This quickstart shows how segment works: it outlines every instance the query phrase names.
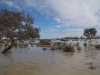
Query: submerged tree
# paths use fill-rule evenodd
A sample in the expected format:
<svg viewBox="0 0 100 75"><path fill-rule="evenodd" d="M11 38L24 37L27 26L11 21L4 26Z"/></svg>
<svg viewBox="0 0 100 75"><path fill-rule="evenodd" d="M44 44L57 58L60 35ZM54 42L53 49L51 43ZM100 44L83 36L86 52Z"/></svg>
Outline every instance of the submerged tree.
<svg viewBox="0 0 100 75"><path fill-rule="evenodd" d="M17 40L22 39L27 39L34 38L32 39L39 38L40 37L39 32L40 32L40 28L37 28L33 26L34 20L29 14L25 14L24 12L19 12L11 11L7 9L3 9L1 10L0 11L0 35L2 35L8 38L10 38L11 42L11 44L8 48L4 49L5 50L1 53L5 53L12 48L15 40L15 36L16 37L19 39Z"/></svg>
<svg viewBox="0 0 100 75"><path fill-rule="evenodd" d="M96 37L97 30L94 28L87 29L89 28L85 29L84 28L84 32L83 35L87 37L89 40L90 38L90 43L91 41L91 40L95 35Z"/></svg>

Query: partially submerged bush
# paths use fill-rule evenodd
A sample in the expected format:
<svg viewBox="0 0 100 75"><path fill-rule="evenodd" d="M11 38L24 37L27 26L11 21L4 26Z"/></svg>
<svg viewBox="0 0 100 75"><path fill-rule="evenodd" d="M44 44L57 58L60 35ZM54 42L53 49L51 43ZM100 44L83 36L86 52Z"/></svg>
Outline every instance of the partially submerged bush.
<svg viewBox="0 0 100 75"><path fill-rule="evenodd" d="M0 47L1 49L2 45L0 42Z"/></svg>
<svg viewBox="0 0 100 75"><path fill-rule="evenodd" d="M100 49L100 44L96 44L98 45L95 45L95 48Z"/></svg>
<svg viewBox="0 0 100 75"><path fill-rule="evenodd" d="M51 45L51 41L47 40L40 40L40 42L36 45Z"/></svg>
<svg viewBox="0 0 100 75"><path fill-rule="evenodd" d="M60 41L68 41L65 39L60 39Z"/></svg>
<svg viewBox="0 0 100 75"><path fill-rule="evenodd" d="M9 43L4 43L4 46L9 46Z"/></svg>
<svg viewBox="0 0 100 75"><path fill-rule="evenodd" d="M63 48L65 45L65 43L55 42L57 43L55 43L51 46L51 50L55 50L59 49L59 50L63 49Z"/></svg>
<svg viewBox="0 0 100 75"><path fill-rule="evenodd" d="M64 52L74 52L75 51L74 47L70 45L66 45L63 49Z"/></svg>
<svg viewBox="0 0 100 75"><path fill-rule="evenodd" d="M84 46L87 46L87 43L84 43Z"/></svg>
<svg viewBox="0 0 100 75"><path fill-rule="evenodd" d="M43 50L47 50L47 48L42 48Z"/></svg>
<svg viewBox="0 0 100 75"><path fill-rule="evenodd" d="M20 48L27 48L28 47L28 43L19 43L18 46Z"/></svg>
<svg viewBox="0 0 100 75"><path fill-rule="evenodd" d="M15 42L13 46L18 46L17 42L16 44Z"/></svg>
<svg viewBox="0 0 100 75"><path fill-rule="evenodd" d="M6 40L0 39L0 43L4 43L5 41Z"/></svg>
<svg viewBox="0 0 100 75"><path fill-rule="evenodd" d="M29 43L31 46L31 47L35 47L34 46L35 43L31 43L33 42Z"/></svg>
<svg viewBox="0 0 100 75"><path fill-rule="evenodd" d="M77 42L77 45L79 45L79 42Z"/></svg>

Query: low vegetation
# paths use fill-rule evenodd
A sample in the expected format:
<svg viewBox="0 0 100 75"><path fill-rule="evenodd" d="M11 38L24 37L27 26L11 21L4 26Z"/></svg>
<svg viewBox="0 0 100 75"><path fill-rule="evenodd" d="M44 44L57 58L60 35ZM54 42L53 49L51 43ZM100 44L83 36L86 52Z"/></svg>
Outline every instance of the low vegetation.
<svg viewBox="0 0 100 75"><path fill-rule="evenodd" d="M46 50L48 49L44 47L44 48L41 49Z"/></svg>
<svg viewBox="0 0 100 75"><path fill-rule="evenodd" d="M27 48L28 47L28 43L14 43L14 46L12 47L17 48Z"/></svg>
<svg viewBox="0 0 100 75"><path fill-rule="evenodd" d="M35 47L34 46L35 43L30 42L29 45L30 43L31 47Z"/></svg>
<svg viewBox="0 0 100 75"><path fill-rule="evenodd" d="M70 45L66 45L63 49L64 52L74 52L75 51L74 47Z"/></svg>
<svg viewBox="0 0 100 75"><path fill-rule="evenodd" d="M51 41L49 40L40 40L40 42L36 45L51 45Z"/></svg>
<svg viewBox="0 0 100 75"><path fill-rule="evenodd" d="M5 41L1 39L0 38L0 43L4 43Z"/></svg>
<svg viewBox="0 0 100 75"><path fill-rule="evenodd" d="M87 43L84 43L84 46L87 46Z"/></svg>
<svg viewBox="0 0 100 75"><path fill-rule="evenodd" d="M67 44L63 43L57 42L53 44L50 49L53 50L59 50L63 49L63 47Z"/></svg>
<svg viewBox="0 0 100 75"><path fill-rule="evenodd" d="M100 49L100 44L98 44L96 45L95 46L96 49Z"/></svg>

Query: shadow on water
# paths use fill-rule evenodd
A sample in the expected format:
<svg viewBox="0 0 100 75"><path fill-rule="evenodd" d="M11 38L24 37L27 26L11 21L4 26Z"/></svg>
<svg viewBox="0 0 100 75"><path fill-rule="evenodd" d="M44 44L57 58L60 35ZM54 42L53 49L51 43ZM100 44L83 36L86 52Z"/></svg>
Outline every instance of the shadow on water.
<svg viewBox="0 0 100 75"><path fill-rule="evenodd" d="M63 55L65 55L67 57L73 57L74 56L74 52L64 52Z"/></svg>

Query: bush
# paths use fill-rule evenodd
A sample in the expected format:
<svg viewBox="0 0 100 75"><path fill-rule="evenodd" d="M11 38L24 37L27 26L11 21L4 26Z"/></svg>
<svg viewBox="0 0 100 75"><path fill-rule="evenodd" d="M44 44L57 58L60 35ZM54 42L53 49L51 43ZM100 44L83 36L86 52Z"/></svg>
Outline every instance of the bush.
<svg viewBox="0 0 100 75"><path fill-rule="evenodd" d="M16 43L14 43L14 46L18 46L18 44Z"/></svg>
<svg viewBox="0 0 100 75"><path fill-rule="evenodd" d="M79 45L79 42L77 42L77 45Z"/></svg>
<svg viewBox="0 0 100 75"><path fill-rule="evenodd" d="M4 46L9 46L9 43L4 43Z"/></svg>
<svg viewBox="0 0 100 75"><path fill-rule="evenodd" d="M98 45L95 45L95 48L100 49L100 44L96 44Z"/></svg>
<svg viewBox="0 0 100 75"><path fill-rule="evenodd" d="M37 44L40 45L51 45L51 41L47 40L39 40L41 41Z"/></svg>
<svg viewBox="0 0 100 75"><path fill-rule="evenodd" d="M60 41L68 41L65 39L60 39Z"/></svg>
<svg viewBox="0 0 100 75"><path fill-rule="evenodd" d="M87 43L84 43L84 46L87 46Z"/></svg>
<svg viewBox="0 0 100 75"><path fill-rule="evenodd" d="M2 44L0 42L0 47L2 47Z"/></svg>
<svg viewBox="0 0 100 75"><path fill-rule="evenodd" d="M55 43L51 46L51 50L55 50L59 49L59 50L63 49L63 48L65 45L65 43L55 42L57 43Z"/></svg>
<svg viewBox="0 0 100 75"><path fill-rule="evenodd" d="M1 39L0 38L0 43L4 43L5 41Z"/></svg>
<svg viewBox="0 0 100 75"><path fill-rule="evenodd" d="M64 52L74 52L75 51L73 46L69 45L66 45L63 49Z"/></svg>
<svg viewBox="0 0 100 75"><path fill-rule="evenodd" d="M18 46L20 48L27 48L28 47L28 43L19 43Z"/></svg>
<svg viewBox="0 0 100 75"><path fill-rule="evenodd" d="M30 42L29 45L30 43L31 47L35 47L34 46L35 43Z"/></svg>
<svg viewBox="0 0 100 75"><path fill-rule="evenodd" d="M47 50L47 48L42 48L43 50Z"/></svg>

